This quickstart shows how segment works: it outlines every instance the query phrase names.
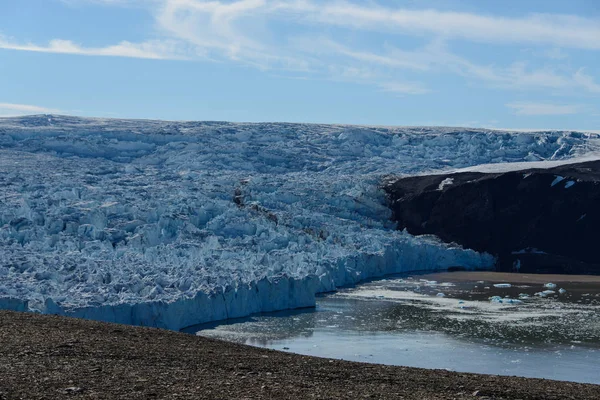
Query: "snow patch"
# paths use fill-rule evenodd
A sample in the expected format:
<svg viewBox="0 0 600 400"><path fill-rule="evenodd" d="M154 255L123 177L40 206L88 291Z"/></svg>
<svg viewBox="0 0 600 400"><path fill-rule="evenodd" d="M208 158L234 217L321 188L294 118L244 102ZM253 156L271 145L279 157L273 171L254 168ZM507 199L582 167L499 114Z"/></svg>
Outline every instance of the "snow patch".
<svg viewBox="0 0 600 400"><path fill-rule="evenodd" d="M446 178L440 183L437 190L439 191L443 190L446 186L449 186L453 184L454 180L453 178Z"/></svg>

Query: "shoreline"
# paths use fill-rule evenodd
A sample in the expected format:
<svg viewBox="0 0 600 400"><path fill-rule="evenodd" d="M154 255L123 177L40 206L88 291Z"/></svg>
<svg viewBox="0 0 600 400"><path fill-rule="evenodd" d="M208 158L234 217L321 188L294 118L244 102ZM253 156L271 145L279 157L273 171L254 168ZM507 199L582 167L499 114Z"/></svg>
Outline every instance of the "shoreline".
<svg viewBox="0 0 600 400"><path fill-rule="evenodd" d="M449 280L462 282L469 281L477 281L481 280L485 281L503 283L501 282L512 283L530 284L561 283L600 283L600 276L592 275L573 275L551 274L518 273L506 272L481 271L458 271L454 272L437 272L418 276L423 279L444 281Z"/></svg>
<svg viewBox="0 0 600 400"><path fill-rule="evenodd" d="M298 355L214 340L177 332L40 314L0 311L0 400L26 398L31 399L72 397L77 398L108 398L281 399L320 398L325 399L361 398L448 399L550 399L573 398L585 400L600 398L600 385L596 385L538 379L485 375L351 362Z"/></svg>

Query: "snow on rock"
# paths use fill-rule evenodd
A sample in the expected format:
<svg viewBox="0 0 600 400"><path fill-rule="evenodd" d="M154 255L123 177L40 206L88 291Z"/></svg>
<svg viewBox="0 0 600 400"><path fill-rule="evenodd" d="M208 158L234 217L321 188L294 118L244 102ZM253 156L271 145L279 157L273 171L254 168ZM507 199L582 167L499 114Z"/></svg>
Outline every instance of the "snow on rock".
<svg viewBox="0 0 600 400"><path fill-rule="evenodd" d="M315 305L315 294L384 274L462 266L468 268L490 268L495 260L490 256L443 243L431 237L416 237L394 229L380 184L385 175L415 174L433 170L468 167L480 163L517 162L548 159L559 160L580 156L597 149L598 135L569 132L515 133L447 128L399 128L298 124L238 124L222 122L176 122L92 119L58 116L36 116L0 119L0 308L60 314L116 322L179 329L195 324L254 313Z"/></svg>
<svg viewBox="0 0 600 400"><path fill-rule="evenodd" d="M439 184L438 189L440 191L442 191L444 188L445 187L453 184L453 178L446 178Z"/></svg>

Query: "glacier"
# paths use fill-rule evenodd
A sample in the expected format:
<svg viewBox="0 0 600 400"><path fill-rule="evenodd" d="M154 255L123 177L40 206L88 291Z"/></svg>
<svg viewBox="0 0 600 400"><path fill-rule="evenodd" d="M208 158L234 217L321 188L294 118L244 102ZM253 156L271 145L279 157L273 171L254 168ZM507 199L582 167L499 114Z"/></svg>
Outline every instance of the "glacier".
<svg viewBox="0 0 600 400"><path fill-rule="evenodd" d="M180 122L86 118L50 115L0 118L0 308L47 313L178 330L196 324L262 312L314 306L316 294L393 273L442 269L457 266L468 268L493 268L494 257L440 241L433 237L416 237L395 229L381 184L388 176L413 175L485 164L541 162L577 159L599 151L600 138L598 134L575 132L511 132L461 128L356 126L278 123Z"/></svg>

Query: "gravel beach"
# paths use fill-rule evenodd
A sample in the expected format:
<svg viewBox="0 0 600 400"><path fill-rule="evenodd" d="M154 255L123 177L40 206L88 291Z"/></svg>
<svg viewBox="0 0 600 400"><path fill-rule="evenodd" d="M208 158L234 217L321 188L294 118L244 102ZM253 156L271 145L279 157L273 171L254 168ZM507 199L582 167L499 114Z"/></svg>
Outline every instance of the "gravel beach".
<svg viewBox="0 0 600 400"><path fill-rule="evenodd" d="M358 398L399 399L600 399L600 386L534 379L482 375L348 362L310 357L239 345L170 331L27 313L0 311L0 399L102 398L107 399L125 398L146 399L156 398L191 399L353 399Z"/></svg>

